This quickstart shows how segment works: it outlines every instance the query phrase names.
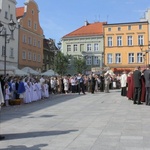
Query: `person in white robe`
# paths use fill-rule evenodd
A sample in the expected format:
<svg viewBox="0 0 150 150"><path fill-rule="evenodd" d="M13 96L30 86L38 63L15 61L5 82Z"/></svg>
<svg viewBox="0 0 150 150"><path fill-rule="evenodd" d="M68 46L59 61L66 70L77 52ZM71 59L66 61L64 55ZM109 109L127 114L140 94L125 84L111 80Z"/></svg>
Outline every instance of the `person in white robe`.
<svg viewBox="0 0 150 150"><path fill-rule="evenodd" d="M42 90L41 85L39 81L38 80L36 86L37 92L36 90L37 94L38 100L41 100L42 96Z"/></svg>
<svg viewBox="0 0 150 150"><path fill-rule="evenodd" d="M24 103L30 103L31 101L31 92L29 82L24 81L26 82L24 82L25 90Z"/></svg>
<svg viewBox="0 0 150 150"><path fill-rule="evenodd" d="M38 100L37 89L37 85L36 80L33 84L33 101L37 101Z"/></svg>
<svg viewBox="0 0 150 150"><path fill-rule="evenodd" d="M44 97L47 98L49 97L49 92L48 87L49 89L47 82L45 80L44 87Z"/></svg>
<svg viewBox="0 0 150 150"><path fill-rule="evenodd" d="M67 94L69 87L69 82L67 77L64 77L63 81L65 94Z"/></svg>

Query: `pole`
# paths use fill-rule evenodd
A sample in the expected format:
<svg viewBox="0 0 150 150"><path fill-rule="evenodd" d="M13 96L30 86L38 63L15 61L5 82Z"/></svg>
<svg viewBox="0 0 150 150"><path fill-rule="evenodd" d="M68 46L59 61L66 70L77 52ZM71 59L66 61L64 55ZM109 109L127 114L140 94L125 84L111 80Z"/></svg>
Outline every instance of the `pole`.
<svg viewBox="0 0 150 150"><path fill-rule="evenodd" d="M5 30L4 36L5 40L5 44L4 48L5 46L4 51L4 75L6 78L6 49L7 39L6 28Z"/></svg>

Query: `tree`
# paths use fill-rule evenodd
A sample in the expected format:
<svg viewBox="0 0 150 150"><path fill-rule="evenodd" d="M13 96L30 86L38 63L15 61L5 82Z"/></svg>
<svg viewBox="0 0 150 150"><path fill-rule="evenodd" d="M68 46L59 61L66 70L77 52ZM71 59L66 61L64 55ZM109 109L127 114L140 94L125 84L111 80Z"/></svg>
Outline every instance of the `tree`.
<svg viewBox="0 0 150 150"><path fill-rule="evenodd" d="M69 60L68 61L69 56L68 55L66 56L60 51L55 55L54 64L55 68L54 66L54 71L61 75L64 75L67 71Z"/></svg>
<svg viewBox="0 0 150 150"><path fill-rule="evenodd" d="M87 68L85 59L81 58L74 58L74 65L76 69L76 72L79 73L84 73Z"/></svg>

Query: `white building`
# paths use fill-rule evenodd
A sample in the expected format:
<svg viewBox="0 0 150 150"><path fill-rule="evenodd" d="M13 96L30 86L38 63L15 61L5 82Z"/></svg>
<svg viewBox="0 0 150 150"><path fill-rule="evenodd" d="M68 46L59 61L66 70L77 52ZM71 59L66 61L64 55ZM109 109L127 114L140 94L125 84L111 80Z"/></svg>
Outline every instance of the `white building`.
<svg viewBox="0 0 150 150"><path fill-rule="evenodd" d="M5 51L5 38L4 33L5 35L5 28L6 30L7 37L6 44L6 73L10 73L9 72L8 70L12 70L14 67L18 67L18 26L16 18L16 4L17 4L16 0L0 0L0 22L5 26L0 34L0 53L0 74L2 74L4 73ZM16 23L16 27L13 33L13 37L12 39L11 33L9 29L8 24L9 23L11 19Z"/></svg>
<svg viewBox="0 0 150 150"><path fill-rule="evenodd" d="M91 72L89 71L95 72L100 71L100 67L101 69L103 65L104 44L104 37L103 28L103 24L106 24L106 22L100 22L88 23L86 20L84 26L81 27L62 37L62 52L66 55L70 55L74 57L78 57L78 58L82 57L86 59L86 64L88 67L87 72Z"/></svg>

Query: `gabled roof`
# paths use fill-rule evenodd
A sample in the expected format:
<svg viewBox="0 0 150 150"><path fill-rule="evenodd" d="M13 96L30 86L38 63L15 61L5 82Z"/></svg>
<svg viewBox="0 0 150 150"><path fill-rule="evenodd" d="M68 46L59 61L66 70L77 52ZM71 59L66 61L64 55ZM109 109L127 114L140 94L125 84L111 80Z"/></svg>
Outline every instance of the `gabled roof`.
<svg viewBox="0 0 150 150"><path fill-rule="evenodd" d="M71 37L86 36L87 36L102 35L103 33L103 24L106 24L106 22L97 22L93 23L88 23L85 25L70 33L62 37L64 38Z"/></svg>
<svg viewBox="0 0 150 150"><path fill-rule="evenodd" d="M24 13L24 7L20 7L16 8L16 18L18 19L22 17L23 17Z"/></svg>

